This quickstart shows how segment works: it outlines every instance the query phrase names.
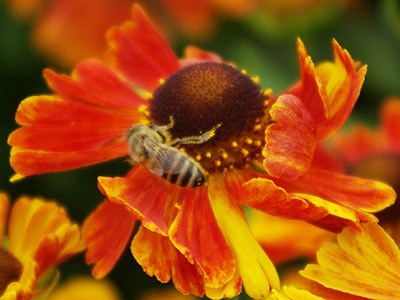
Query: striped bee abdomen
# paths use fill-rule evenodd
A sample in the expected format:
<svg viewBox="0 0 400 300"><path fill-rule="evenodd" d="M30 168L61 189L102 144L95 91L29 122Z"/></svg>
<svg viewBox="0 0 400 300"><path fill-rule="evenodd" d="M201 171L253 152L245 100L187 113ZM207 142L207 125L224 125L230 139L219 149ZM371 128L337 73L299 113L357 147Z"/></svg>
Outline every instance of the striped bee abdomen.
<svg viewBox="0 0 400 300"><path fill-rule="evenodd" d="M196 187L204 185L206 182L206 178L200 166L190 157L185 154L186 153L179 152L179 155L176 156L176 159L169 170L164 170L162 177L171 183L184 187Z"/></svg>

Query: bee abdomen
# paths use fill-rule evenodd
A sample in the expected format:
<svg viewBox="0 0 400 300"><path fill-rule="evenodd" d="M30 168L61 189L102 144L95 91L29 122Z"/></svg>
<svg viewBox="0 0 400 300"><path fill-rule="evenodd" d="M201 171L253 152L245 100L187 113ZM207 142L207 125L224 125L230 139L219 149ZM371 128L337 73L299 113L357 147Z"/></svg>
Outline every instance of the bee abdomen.
<svg viewBox="0 0 400 300"><path fill-rule="evenodd" d="M203 173L196 163L189 158L182 156L180 159L184 166L180 172L175 171L176 165L172 166L169 171L161 176L171 183L176 184L183 187L197 187L206 184L206 179Z"/></svg>

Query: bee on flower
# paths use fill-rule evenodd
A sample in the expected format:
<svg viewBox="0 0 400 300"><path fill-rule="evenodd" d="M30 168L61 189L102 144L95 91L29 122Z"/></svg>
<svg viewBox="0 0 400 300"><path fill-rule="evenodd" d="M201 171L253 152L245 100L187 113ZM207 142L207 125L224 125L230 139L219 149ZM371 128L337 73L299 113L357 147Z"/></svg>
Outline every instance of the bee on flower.
<svg viewBox="0 0 400 300"><path fill-rule="evenodd" d="M257 77L249 77L245 71L223 61L218 55L192 47L188 47L180 60L157 32L142 9L135 4L132 11L133 19L118 27L111 28L107 35L109 48L106 54L107 63L91 60L80 62L69 76L46 69L44 75L53 94L33 96L21 101L15 120L21 127L11 133L8 142L12 146L10 162L16 173L12 180L43 173L63 171L129 156L138 163L124 176L116 177L99 176L98 187L107 198L84 222L83 235L88 247L86 263L94 263L93 276L101 278L111 271L131 238L136 221L142 222L131 243L131 252L146 273L162 282L173 281L179 292L218 299L237 296L243 288L249 296L256 299L266 297L272 289L280 290L279 278L273 264L251 232L242 205L276 216L302 220L337 233L347 225L362 231L361 222L376 222L377 218L372 213L391 205L396 197L393 189L381 182L343 175L327 166L320 144L333 136L346 121L359 95L367 68L354 62L349 53L333 41L335 60L315 66L300 39L297 44L302 77L293 87L274 97L270 88L262 89ZM191 186L175 183L193 180L185 170L197 167L206 182ZM166 167L158 166L166 161L160 155L170 156L173 151L176 165L169 161Z"/></svg>

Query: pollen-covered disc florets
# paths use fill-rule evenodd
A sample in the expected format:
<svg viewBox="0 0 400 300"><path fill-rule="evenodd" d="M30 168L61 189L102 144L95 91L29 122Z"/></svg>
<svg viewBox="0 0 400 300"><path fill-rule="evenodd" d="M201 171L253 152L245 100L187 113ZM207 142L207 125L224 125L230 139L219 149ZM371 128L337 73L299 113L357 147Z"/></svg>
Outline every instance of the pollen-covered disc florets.
<svg viewBox="0 0 400 300"><path fill-rule="evenodd" d="M182 145L183 149L200 163L208 172L243 166L245 161L253 158L259 152L264 141L262 136L256 132L265 129L266 117L265 111L268 96L262 92L260 86L245 74L226 64L222 63L207 62L191 65L181 69L166 79L160 87L154 92L149 108L151 120L157 124L168 124L172 118L175 125L170 129L171 137L180 138L191 136L198 136L214 128L218 127L213 138L203 144L189 145Z"/></svg>

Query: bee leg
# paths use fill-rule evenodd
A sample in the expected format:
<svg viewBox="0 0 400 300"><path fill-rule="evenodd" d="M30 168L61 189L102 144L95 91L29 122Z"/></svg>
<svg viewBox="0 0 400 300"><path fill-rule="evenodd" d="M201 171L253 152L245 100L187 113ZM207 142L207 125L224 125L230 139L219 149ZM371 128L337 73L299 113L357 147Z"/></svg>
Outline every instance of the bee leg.
<svg viewBox="0 0 400 300"><path fill-rule="evenodd" d="M180 144L200 144L205 142L210 139L215 135L215 130L216 132L217 128L221 126L221 124L219 124L210 130L199 136L191 136L178 139L172 142L171 146L176 146Z"/></svg>

